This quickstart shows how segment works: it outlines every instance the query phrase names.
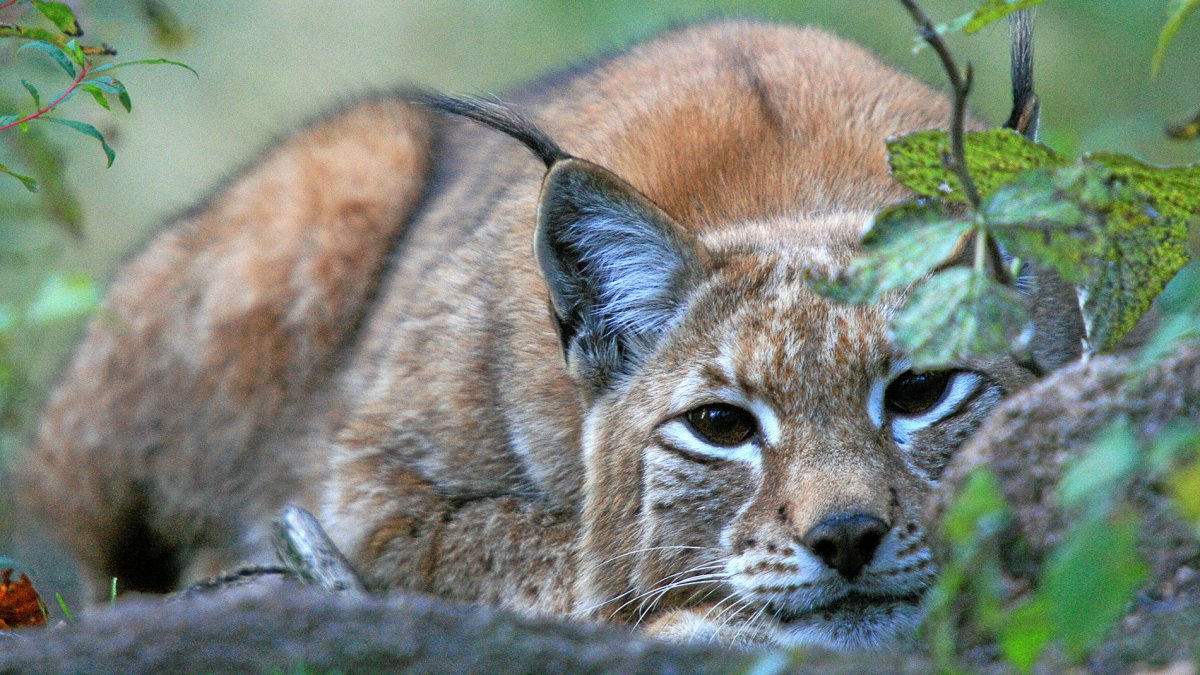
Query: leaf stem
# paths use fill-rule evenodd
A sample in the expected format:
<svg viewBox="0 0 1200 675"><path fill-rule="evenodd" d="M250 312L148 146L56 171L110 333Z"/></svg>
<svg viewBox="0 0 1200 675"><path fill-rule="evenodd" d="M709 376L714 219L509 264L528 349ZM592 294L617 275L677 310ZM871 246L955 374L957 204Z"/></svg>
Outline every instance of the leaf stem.
<svg viewBox="0 0 1200 675"><path fill-rule="evenodd" d="M50 103L36 111L0 127L0 132L29 122L38 118L52 110L70 96L80 85L86 78L90 72L92 65L90 61L85 60L71 84L71 85ZM0 5L0 9L4 8Z"/></svg>
<svg viewBox="0 0 1200 675"><path fill-rule="evenodd" d="M5 0L2 2L0 2L0 11L14 5L22 0Z"/></svg>
<svg viewBox="0 0 1200 675"><path fill-rule="evenodd" d="M949 49L928 17L914 0L900 0L918 26L918 31L921 37L939 56L953 89L954 99L950 128L951 152L943 158L944 165L958 178L966 196L975 209L979 208L981 200L977 189L967 167L965 152L964 132L966 103L973 81L973 69L969 63L965 70L965 76L958 68Z"/></svg>

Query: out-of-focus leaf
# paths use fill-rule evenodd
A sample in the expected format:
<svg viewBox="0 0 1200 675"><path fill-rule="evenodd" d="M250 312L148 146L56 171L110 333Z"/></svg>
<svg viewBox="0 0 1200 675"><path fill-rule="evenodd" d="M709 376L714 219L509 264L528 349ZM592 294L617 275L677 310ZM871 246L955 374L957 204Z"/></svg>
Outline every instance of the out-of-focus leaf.
<svg viewBox="0 0 1200 675"><path fill-rule="evenodd" d="M29 49L42 52L47 54L72 78L76 78L76 73L75 66L71 57L58 46L49 42L34 40L23 45L17 50L20 52Z"/></svg>
<svg viewBox="0 0 1200 675"><path fill-rule="evenodd" d="M92 125L79 121L60 118L44 116L38 119L63 125L76 130L99 141L107 158L107 164L110 168L115 158L115 152L108 144L101 133Z"/></svg>
<svg viewBox="0 0 1200 675"><path fill-rule="evenodd" d="M969 357L1024 350L1031 332L1029 315L1017 291L998 283L985 272L956 267L938 273L916 289L906 305L893 318L891 325L896 341L907 349L915 369L928 370L956 365Z"/></svg>
<svg viewBox="0 0 1200 675"><path fill-rule="evenodd" d="M975 538L978 533L989 533L999 526L1007 511L1007 506L998 481L994 474L985 467L972 472L946 512L941 522L942 532L951 544L963 545Z"/></svg>
<svg viewBox="0 0 1200 675"><path fill-rule="evenodd" d="M82 273L65 275L52 275L45 280L36 297L26 310L26 320L33 324L43 324L61 320L78 318L91 312L99 304L100 296L96 283L90 276Z"/></svg>
<svg viewBox="0 0 1200 675"><path fill-rule="evenodd" d="M105 64L95 68L90 72L97 74L132 65L150 65L165 64L177 66L187 70L197 77L199 76L195 70L186 64L176 61L163 58L152 58L116 63Z"/></svg>
<svg viewBox="0 0 1200 675"><path fill-rule="evenodd" d="M20 181L29 192L37 192L39 188L37 180L30 176L16 172L8 168L7 166L0 164L0 173L6 174Z"/></svg>
<svg viewBox="0 0 1200 675"><path fill-rule="evenodd" d="M888 291L908 287L928 274L953 254L963 238L972 228L971 222L949 214L943 204L919 201L900 204L887 208L875 217L862 242L865 253L855 258L845 269L828 279L813 279L812 284L819 293L843 302L860 303L876 301Z"/></svg>
<svg viewBox="0 0 1200 675"><path fill-rule="evenodd" d="M16 314L10 306L0 305L0 336L3 336L11 332L17 324ZM0 565L4 564L3 560L0 560Z"/></svg>
<svg viewBox="0 0 1200 675"><path fill-rule="evenodd" d="M23 86L30 95L33 101L35 109L40 109L41 107L39 92L34 85L27 80L22 79L21 82Z"/></svg>
<svg viewBox="0 0 1200 675"><path fill-rule="evenodd" d="M1063 160L1051 149L1030 140L1015 131L1007 129L994 129L983 132L967 132L964 137L964 142L967 165L981 197L987 198L999 187L1028 169L1063 164ZM889 165L893 178L921 195L960 202L967 201L956 176L944 167L943 158L950 150L949 135L941 130L925 130L890 139L887 143Z"/></svg>
<svg viewBox="0 0 1200 675"><path fill-rule="evenodd" d="M990 24L1020 10L1030 8L1040 4L1046 0L987 0L979 8L970 13L963 27L964 33L973 34Z"/></svg>
<svg viewBox="0 0 1200 675"><path fill-rule="evenodd" d="M1097 437L1089 451L1071 465L1060 480L1058 487L1058 497L1063 506L1073 509L1079 509L1111 499L1122 489L1126 480L1135 472L1139 465L1140 447L1131 427L1126 420L1111 426Z"/></svg>
<svg viewBox="0 0 1200 675"><path fill-rule="evenodd" d="M142 0L141 5L143 14L146 18L151 28L154 41L161 46L170 49L177 49L184 46L191 37L191 30L180 21L177 16L167 4L158 0Z"/></svg>
<svg viewBox="0 0 1200 675"><path fill-rule="evenodd" d="M1165 480L1174 505L1177 510L1196 527L1200 527L1200 458L1172 470Z"/></svg>
<svg viewBox="0 0 1200 675"><path fill-rule="evenodd" d="M33 0L33 6L60 29L65 34L71 36L80 36L83 32L72 9L66 3L44 0Z"/></svg>
<svg viewBox="0 0 1200 675"><path fill-rule="evenodd" d="M50 138L46 128L35 125L30 128L28 133L4 135L7 151L14 157L20 157L23 164L28 167L28 173L38 178L40 205L44 215L63 227L71 236L79 236L82 232L82 211L78 198L65 174L66 158L60 146ZM11 99L4 91L0 91L0 109L10 109L17 107L17 102Z"/></svg>
<svg viewBox="0 0 1200 675"><path fill-rule="evenodd" d="M1151 70L1151 77L1156 77L1160 69L1168 47L1186 20L1200 5L1200 0L1173 0L1169 17L1160 32L1157 45L1152 59Z"/></svg>
<svg viewBox="0 0 1200 675"><path fill-rule="evenodd" d="M1147 566L1138 556L1136 545L1140 522L1132 514L1114 520L1109 518L1091 518L1073 529L1066 540L1056 549L1047 562L1043 588L1057 632L1071 657L1080 658L1096 644L1119 619L1148 572Z"/></svg>
<svg viewBox="0 0 1200 675"><path fill-rule="evenodd" d="M1005 621L999 632L998 641L1006 660L1021 672L1030 672L1044 649L1054 637L1054 628L1050 614L1048 601L1044 597L1036 596L1027 600L1013 609Z"/></svg>

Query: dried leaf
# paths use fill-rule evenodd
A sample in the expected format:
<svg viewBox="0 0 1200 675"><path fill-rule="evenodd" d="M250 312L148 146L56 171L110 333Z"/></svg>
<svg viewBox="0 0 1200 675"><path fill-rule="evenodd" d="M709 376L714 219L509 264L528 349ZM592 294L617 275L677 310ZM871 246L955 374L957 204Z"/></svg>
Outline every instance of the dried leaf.
<svg viewBox="0 0 1200 675"><path fill-rule="evenodd" d="M0 630L8 630L21 627L45 624L47 614L45 605L26 574L22 573L15 582L11 578L15 570L7 568L0 573Z"/></svg>

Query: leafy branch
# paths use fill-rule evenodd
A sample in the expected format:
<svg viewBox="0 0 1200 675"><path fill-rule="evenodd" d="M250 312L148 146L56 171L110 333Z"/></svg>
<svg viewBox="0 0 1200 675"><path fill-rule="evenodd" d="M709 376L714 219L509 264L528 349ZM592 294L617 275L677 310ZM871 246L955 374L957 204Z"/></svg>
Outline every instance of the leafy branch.
<svg viewBox="0 0 1200 675"><path fill-rule="evenodd" d="M165 59L143 59L119 63L97 64L95 58L116 55L116 50L106 44L99 47L81 46L75 38L84 32L73 11L66 3L34 0L31 5L56 27L58 34L45 29L0 24L0 38L16 38L29 41L18 49L18 53L28 50L39 51L49 56L71 79L65 89L44 106L37 88L25 79L21 82L33 102L33 109L29 113L0 115L0 133L17 127L26 132L32 122L47 122L65 126L95 139L99 142L110 167L115 158L115 153L99 130L85 122L47 115L66 102L81 89L90 93L97 104L108 110L112 110L107 95L115 96L127 112L131 110L132 103L125 84L110 76L97 77L100 73L133 64L172 64L196 73L185 64ZM0 172L13 176L31 192L38 191L38 180L0 164ZM4 0L0 5L0 10L16 5L23 0Z"/></svg>
<svg viewBox="0 0 1200 675"><path fill-rule="evenodd" d="M893 335L919 369L954 367L973 357L1007 352L1037 374L1041 371L1028 349L1034 332L1028 298L1018 291L1016 281L1032 265L1041 273L1053 272L1076 287L1086 332L1085 347L1088 353L1112 349L1188 259L1187 225L1200 211L1200 167L1154 168L1123 155L1099 152L1073 162L1010 129L964 132L966 105L971 86L971 69L960 70L941 36L946 30L935 27L914 0L900 0L917 24L918 33L938 55L953 87L954 103L948 131L920 131L887 141L888 160L893 178L914 191L919 199L883 210L862 240L863 254L832 276L812 279L815 290L833 299L856 303L877 302L910 288L910 296L891 321ZM991 0L956 23L964 26L998 19L1036 3L1031 0Z"/></svg>

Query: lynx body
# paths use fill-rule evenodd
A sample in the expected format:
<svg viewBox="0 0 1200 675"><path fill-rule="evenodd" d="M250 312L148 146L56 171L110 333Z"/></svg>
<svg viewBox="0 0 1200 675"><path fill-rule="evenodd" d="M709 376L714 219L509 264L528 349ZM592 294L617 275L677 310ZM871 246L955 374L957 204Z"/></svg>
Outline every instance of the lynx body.
<svg viewBox="0 0 1200 675"><path fill-rule="evenodd" d="M673 30L604 62L546 80L508 99L546 132L508 120L550 166L549 172L510 136L392 97L344 108L295 135L161 235L120 273L44 414L38 445L26 464L24 502L61 534L99 598L113 575L127 588L160 591L242 561L266 558L268 523L288 501L313 510L373 588L401 587L524 610L621 621L667 636L853 647L885 644L916 625L919 599L936 574L920 518L923 496L951 454L1001 398L1033 378L1008 358L968 364L944 373L914 374L887 338L890 307L834 305L809 290L805 275L845 265L873 212L908 195L886 172L884 137L945 124L947 98L822 30L725 20ZM1038 357L1054 366L1074 349L1070 327L1039 325ZM1045 299L1038 318L1070 316Z"/></svg>

